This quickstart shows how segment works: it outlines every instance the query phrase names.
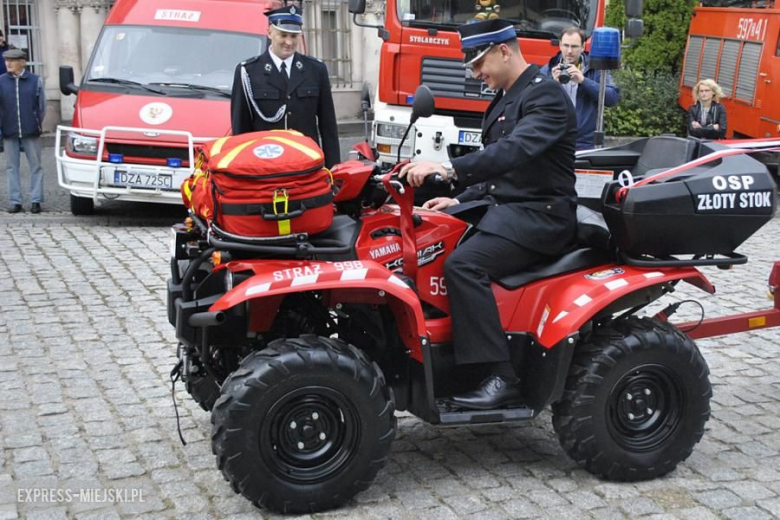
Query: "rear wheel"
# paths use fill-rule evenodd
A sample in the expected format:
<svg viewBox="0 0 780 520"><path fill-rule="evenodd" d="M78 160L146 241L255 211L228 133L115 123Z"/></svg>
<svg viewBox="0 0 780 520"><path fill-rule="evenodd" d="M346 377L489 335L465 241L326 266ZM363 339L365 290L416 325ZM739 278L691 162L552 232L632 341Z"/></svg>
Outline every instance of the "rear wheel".
<svg viewBox="0 0 780 520"><path fill-rule="evenodd" d="M562 399L553 406L553 425L563 448L576 462L592 473L616 481L637 481L659 477L671 471L691 454L693 447L701 438L710 413L709 403L711 392L707 365L693 341L671 325L652 319L629 318L596 333L589 342L580 346L575 354Z"/></svg>
<svg viewBox="0 0 780 520"><path fill-rule="evenodd" d="M90 215L94 214L94 202L92 198L79 197L72 194L70 196L70 206L72 214L77 216L86 215Z"/></svg>
<svg viewBox="0 0 780 520"><path fill-rule="evenodd" d="M296 339L280 339L271 343L267 349L249 355L225 382L212 412L212 447L223 474L235 490L257 505L284 513L310 513L336 507L368 487L385 463L396 428L392 395L378 366L370 362L362 352L338 339L306 335Z"/></svg>

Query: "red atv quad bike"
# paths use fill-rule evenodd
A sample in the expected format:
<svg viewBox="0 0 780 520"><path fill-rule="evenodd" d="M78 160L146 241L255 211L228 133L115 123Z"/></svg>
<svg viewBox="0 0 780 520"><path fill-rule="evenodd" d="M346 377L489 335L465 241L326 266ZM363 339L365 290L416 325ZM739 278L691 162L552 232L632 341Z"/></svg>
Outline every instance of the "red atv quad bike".
<svg viewBox="0 0 780 520"><path fill-rule="evenodd" d="M724 146L695 140L661 137L579 155L578 167L632 171L639 181L627 187L616 181L605 185L601 213L580 207L580 246L559 258L494 282L494 291L516 369L523 381L525 402L521 407L476 411L449 408L439 399L474 388L484 376L472 367L454 364L444 260L472 231L472 226L456 216L413 208L413 189L400 183L392 172L381 176L371 160L351 160L334 168L337 211L332 226L322 233L269 238L231 238L194 216L173 228L168 313L179 342L179 362L171 376L180 376L193 398L212 415L212 444L219 468L235 490L259 506L286 513L307 513L336 507L368 487L386 462L396 430L395 410L406 410L430 423L450 426L529 421L551 404L554 428L564 451L589 472L613 481L637 481L665 475L690 455L710 415L708 367L693 340L663 315L640 318L636 313L685 282L712 293L715 289L695 266L744 264L746 258L733 251L775 214L775 184L764 166L745 155L726 155ZM432 113L433 101L422 89L415 95L413 119ZM721 320L715 327L699 327L710 335L748 328L739 319ZM778 296L773 309L764 313L763 327L780 325ZM665 175L669 168L686 163L677 175Z"/></svg>

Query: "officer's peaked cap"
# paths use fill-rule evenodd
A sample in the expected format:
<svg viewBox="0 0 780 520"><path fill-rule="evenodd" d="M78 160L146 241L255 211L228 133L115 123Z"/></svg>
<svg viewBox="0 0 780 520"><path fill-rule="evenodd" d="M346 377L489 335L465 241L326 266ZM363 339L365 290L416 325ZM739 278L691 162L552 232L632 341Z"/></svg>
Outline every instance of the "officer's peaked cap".
<svg viewBox="0 0 780 520"><path fill-rule="evenodd" d="M502 19L492 19L468 24L461 26L458 30L461 41L461 48L464 55L464 64L469 65L483 57L490 49L499 44L516 38L517 35L512 22Z"/></svg>
<svg viewBox="0 0 780 520"><path fill-rule="evenodd" d="M17 49L11 49L3 52L3 59L20 59L27 60L27 55L23 50Z"/></svg>
<svg viewBox="0 0 780 520"><path fill-rule="evenodd" d="M264 13L268 18L269 24L274 26L281 31L292 33L301 33L303 24L302 9L300 6L291 5L267 11Z"/></svg>

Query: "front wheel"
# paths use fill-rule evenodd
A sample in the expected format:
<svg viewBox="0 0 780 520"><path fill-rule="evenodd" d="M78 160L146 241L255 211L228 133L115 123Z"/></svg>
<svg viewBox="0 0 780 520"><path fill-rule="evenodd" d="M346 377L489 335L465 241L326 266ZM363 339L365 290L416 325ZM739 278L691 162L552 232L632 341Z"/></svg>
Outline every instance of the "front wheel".
<svg viewBox="0 0 780 520"><path fill-rule="evenodd" d="M94 214L94 202L92 198L79 197L72 194L70 196L70 206L72 214L76 216L89 215Z"/></svg>
<svg viewBox="0 0 780 520"><path fill-rule="evenodd" d="M250 354L222 385L221 394L212 411L212 446L220 469L233 488L255 504L283 513L310 513L336 507L367 488L385 463L396 428L392 395L378 366L370 362L362 352L340 340L308 335L293 339L280 339L270 343L268 349Z"/></svg>
<svg viewBox="0 0 780 520"><path fill-rule="evenodd" d="M656 478L671 471L691 454L694 446L701 438L710 413L709 401L712 394L707 364L693 341L671 325L648 318L630 318L599 331L575 353L562 399L553 406L553 426L565 451L579 464L592 473L614 481L636 481Z"/></svg>

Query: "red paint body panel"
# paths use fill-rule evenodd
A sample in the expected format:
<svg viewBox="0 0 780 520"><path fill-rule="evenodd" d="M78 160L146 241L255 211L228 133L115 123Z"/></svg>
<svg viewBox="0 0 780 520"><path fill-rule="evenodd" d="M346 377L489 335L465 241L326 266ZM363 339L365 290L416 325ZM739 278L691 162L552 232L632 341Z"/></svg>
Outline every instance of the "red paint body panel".
<svg viewBox="0 0 780 520"><path fill-rule="evenodd" d="M444 259L453 251L466 230L467 224L461 220L443 213L420 210L415 210L422 218L422 222L416 229L418 260L417 288L421 299L444 312L449 314L449 302L443 280ZM362 259L371 260L390 268L394 269L401 265L402 249L402 238L398 235L386 235L372 239L372 234L384 230L400 230L400 213L397 205L387 205L363 219L363 227L356 243L357 256Z"/></svg>
<svg viewBox="0 0 780 520"><path fill-rule="evenodd" d="M101 129L107 126L118 126L138 128L149 127L150 131L158 130L185 130L191 132L194 137L218 138L229 134L231 129L230 120L230 100L145 96L80 90L72 126L91 129ZM143 122L140 117L141 108L153 102L164 102L172 107L174 113L167 122L152 127ZM174 140L173 136L162 135L158 137L145 139L158 146L171 145L186 146L186 139ZM124 133L113 131L106 136L113 142L138 142L140 135L136 133Z"/></svg>
<svg viewBox="0 0 780 520"><path fill-rule="evenodd" d="M135 0L125 1L119 0L112 8L105 22L106 25L152 25L209 29L265 34L267 29L267 18L261 13L278 3L280 7L282 2L249 0ZM199 18L196 22L185 19L178 20L174 18L154 19L159 10L199 12Z"/></svg>
<svg viewBox="0 0 780 520"><path fill-rule="evenodd" d="M419 338L428 336L419 301L413 290L386 268L372 261L323 262L318 261L237 261L226 264L225 268L234 271L252 270L256 274L225 294L209 308L211 312L224 311L249 300L260 299L304 291L339 291L343 302L365 302L365 288L370 287L380 298L377 302L388 303L396 312L396 318L403 315L404 319L398 320L399 331L414 359L422 360ZM355 298L347 299L353 293Z"/></svg>
<svg viewBox="0 0 780 520"><path fill-rule="evenodd" d="M373 173L376 166L373 162L367 162L355 160L351 160L334 166L332 172L334 184L338 191L334 197L334 202L338 202L352 200L358 197L369 176Z"/></svg>
<svg viewBox="0 0 780 520"><path fill-rule="evenodd" d="M710 286L705 277L696 268L670 268L646 269L612 264L575 272L548 279L541 280L528 285L521 291L503 293L495 290L497 297L502 299L507 306L506 312L515 308L508 322L506 313L502 312L502 322L505 330L515 332L528 332L534 335L542 346L550 348L578 329L600 310L622 297L644 288L676 280L684 280L701 288Z"/></svg>

